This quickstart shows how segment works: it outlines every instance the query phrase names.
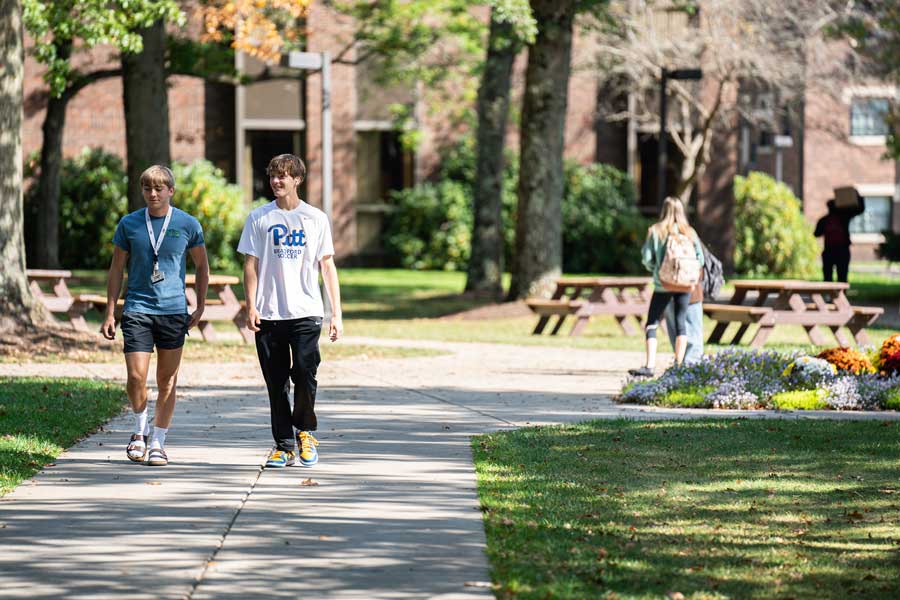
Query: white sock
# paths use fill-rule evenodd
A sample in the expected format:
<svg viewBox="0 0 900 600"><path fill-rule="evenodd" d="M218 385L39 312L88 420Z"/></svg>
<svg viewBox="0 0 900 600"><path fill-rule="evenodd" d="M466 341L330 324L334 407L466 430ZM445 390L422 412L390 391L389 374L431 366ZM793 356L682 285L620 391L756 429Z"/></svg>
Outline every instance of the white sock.
<svg viewBox="0 0 900 600"><path fill-rule="evenodd" d="M141 435L147 435L149 431L148 413L148 409L145 407L144 411L140 413L134 413L135 419L134 433Z"/></svg>
<svg viewBox="0 0 900 600"><path fill-rule="evenodd" d="M160 449L164 448L166 436L169 428L163 428L156 426L154 429L152 440L150 446L151 449L159 448Z"/></svg>

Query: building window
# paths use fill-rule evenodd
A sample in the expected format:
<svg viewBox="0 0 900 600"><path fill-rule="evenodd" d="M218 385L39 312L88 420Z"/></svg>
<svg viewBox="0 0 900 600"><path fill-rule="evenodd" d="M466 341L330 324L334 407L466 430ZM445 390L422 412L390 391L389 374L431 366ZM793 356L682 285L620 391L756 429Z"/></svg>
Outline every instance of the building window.
<svg viewBox="0 0 900 600"><path fill-rule="evenodd" d="M865 199L865 209L864 213L852 219L850 223L850 233L881 233L886 230L891 230L892 218L892 197L888 196L867 196Z"/></svg>
<svg viewBox="0 0 900 600"><path fill-rule="evenodd" d="M889 100L885 98L853 98L851 106L850 136L885 136L889 133L886 118L889 111Z"/></svg>

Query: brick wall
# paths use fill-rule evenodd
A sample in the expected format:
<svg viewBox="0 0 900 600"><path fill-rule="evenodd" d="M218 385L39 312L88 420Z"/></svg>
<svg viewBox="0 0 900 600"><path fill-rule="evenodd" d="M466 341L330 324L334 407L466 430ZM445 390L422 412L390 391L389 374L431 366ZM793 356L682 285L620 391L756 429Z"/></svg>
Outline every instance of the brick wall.
<svg viewBox="0 0 900 600"><path fill-rule="evenodd" d="M64 156L73 156L86 147L99 147L124 157L125 153L125 128L121 78L110 78L95 83L85 88L69 102L66 115L66 124L63 142ZM169 100L172 159L187 162L204 156L205 84L199 79L173 76L170 80ZM23 124L23 146L25 155L40 150L42 142L42 128L47 102L47 87L43 80L44 68L28 55L25 67L25 118ZM90 63L91 68L108 68L117 66L117 61L110 60L112 49L98 48L77 57L75 64L83 67Z"/></svg>

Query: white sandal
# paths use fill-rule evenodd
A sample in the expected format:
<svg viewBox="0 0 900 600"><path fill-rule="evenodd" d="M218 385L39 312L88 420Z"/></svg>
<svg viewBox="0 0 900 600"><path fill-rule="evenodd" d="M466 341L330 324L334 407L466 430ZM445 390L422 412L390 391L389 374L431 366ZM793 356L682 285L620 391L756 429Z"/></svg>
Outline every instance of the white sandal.
<svg viewBox="0 0 900 600"><path fill-rule="evenodd" d="M152 466L166 466L168 463L167 455L162 448L153 448L149 450L147 465Z"/></svg>
<svg viewBox="0 0 900 600"><path fill-rule="evenodd" d="M126 449L126 454L129 460L133 462L144 462L147 457L147 436L139 434L133 434Z"/></svg>

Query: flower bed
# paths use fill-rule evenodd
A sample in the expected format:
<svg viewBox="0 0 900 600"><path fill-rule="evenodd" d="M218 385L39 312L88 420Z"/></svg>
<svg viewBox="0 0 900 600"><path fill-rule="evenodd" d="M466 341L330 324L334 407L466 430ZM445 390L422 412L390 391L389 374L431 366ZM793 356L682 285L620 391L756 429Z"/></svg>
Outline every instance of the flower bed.
<svg viewBox="0 0 900 600"><path fill-rule="evenodd" d="M702 408L812 410L817 409L848 410L900 410L900 333L885 341L884 345L870 356L856 350L837 348L827 350L814 357L797 352L738 350L724 350L692 365L670 368L655 380L629 382L617 400L626 403Z"/></svg>

